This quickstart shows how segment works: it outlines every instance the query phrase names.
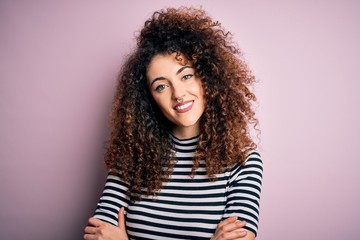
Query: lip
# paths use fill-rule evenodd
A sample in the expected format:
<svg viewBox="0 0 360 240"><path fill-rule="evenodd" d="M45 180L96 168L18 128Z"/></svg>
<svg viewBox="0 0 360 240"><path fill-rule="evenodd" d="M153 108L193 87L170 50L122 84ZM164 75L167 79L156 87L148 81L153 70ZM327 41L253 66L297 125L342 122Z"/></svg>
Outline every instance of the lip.
<svg viewBox="0 0 360 240"><path fill-rule="evenodd" d="M192 100L188 100L190 101L185 101L179 104L177 104L174 106L174 110L179 113L184 113L190 110L191 110L192 106L193 108L194 101ZM189 105L184 108L180 109L177 108L183 106L185 105Z"/></svg>

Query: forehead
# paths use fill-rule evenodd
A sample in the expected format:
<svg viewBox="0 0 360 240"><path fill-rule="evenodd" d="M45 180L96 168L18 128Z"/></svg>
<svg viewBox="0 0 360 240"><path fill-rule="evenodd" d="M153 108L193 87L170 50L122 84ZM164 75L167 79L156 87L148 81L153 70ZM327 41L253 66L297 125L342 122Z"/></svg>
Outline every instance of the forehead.
<svg viewBox="0 0 360 240"><path fill-rule="evenodd" d="M152 58L147 68L147 74L150 74L157 71L164 70L169 67L173 66L174 68L178 66L185 66L188 62L188 60L181 54L174 53L170 54L166 53L161 53L163 54L158 54L153 57Z"/></svg>

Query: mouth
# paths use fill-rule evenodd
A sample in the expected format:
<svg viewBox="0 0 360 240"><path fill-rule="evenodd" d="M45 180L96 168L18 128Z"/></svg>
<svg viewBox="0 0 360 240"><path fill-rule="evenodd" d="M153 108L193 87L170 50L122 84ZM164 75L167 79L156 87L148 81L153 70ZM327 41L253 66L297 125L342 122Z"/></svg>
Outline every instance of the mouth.
<svg viewBox="0 0 360 240"><path fill-rule="evenodd" d="M174 107L175 111L181 113L189 111L192 107L194 103L193 99L192 101L186 101L180 104L178 104Z"/></svg>

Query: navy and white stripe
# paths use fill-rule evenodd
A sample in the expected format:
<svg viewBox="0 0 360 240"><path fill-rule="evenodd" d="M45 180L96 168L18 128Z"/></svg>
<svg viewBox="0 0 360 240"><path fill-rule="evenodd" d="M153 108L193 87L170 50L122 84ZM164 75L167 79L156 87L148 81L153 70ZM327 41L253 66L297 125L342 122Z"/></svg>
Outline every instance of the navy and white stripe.
<svg viewBox="0 0 360 240"><path fill-rule="evenodd" d="M204 162L200 162L200 166L194 177L190 176L193 162L192 161L198 141L198 137L187 139L178 139L171 135L171 141L173 142L177 161L169 181L165 183L156 197L148 196L139 201L132 203L126 195L127 185L115 173L109 173L102 196L97 206L94 216L117 226L119 209L124 205L126 214L126 226L130 240L131 239L210 239L220 221L237 214L238 219L247 221L246 228L256 234L258 228L259 208L262 174L262 162L259 154L255 151L250 152L244 166L237 165L224 173L216 175L217 181L209 181L205 169Z"/></svg>

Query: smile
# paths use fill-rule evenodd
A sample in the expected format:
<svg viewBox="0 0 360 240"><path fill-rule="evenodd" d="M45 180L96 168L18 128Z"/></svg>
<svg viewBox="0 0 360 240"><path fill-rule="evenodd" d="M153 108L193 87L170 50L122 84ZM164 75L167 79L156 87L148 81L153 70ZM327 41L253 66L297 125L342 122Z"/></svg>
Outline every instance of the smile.
<svg viewBox="0 0 360 240"><path fill-rule="evenodd" d="M176 111L182 113L182 112L186 112L190 110L192 108L194 101L187 101L187 102L180 104L176 105L175 108Z"/></svg>

